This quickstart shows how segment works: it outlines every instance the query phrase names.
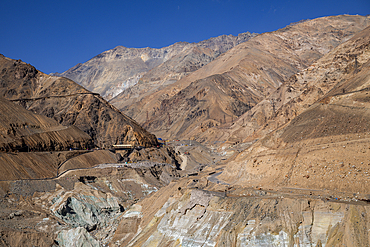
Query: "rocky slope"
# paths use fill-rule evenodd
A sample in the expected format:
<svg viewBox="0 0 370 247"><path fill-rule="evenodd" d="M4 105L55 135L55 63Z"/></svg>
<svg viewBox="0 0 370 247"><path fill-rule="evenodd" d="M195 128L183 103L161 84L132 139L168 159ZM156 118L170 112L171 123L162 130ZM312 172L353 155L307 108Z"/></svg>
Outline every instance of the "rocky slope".
<svg viewBox="0 0 370 247"><path fill-rule="evenodd" d="M124 89L123 91L110 100L110 102L120 109L124 109L132 104L170 84L174 83L186 75L198 69L211 61L221 53L213 51L209 48L205 48L193 46L188 48L147 72L140 78L136 84Z"/></svg>
<svg viewBox="0 0 370 247"><path fill-rule="evenodd" d="M201 134L210 127L219 126L227 122L231 122L261 101L275 90L290 77L301 70L307 68L312 62L316 61L335 47L351 38L357 32L363 29L370 23L368 17L358 16L335 16L311 20L296 24L274 32L262 34L233 48L208 64L171 85L142 99L141 101L124 108L125 112L158 136L168 137L173 136L180 138L196 137L203 141L209 138L214 140L213 134L218 135L215 130L209 136Z"/></svg>
<svg viewBox="0 0 370 247"><path fill-rule="evenodd" d="M369 242L368 235L366 231L369 221L367 214L369 207L366 203L349 203L327 202L320 200L296 195L294 199L287 194L273 194L263 191L244 190L245 195L239 196L231 194L227 196L219 192L213 192L197 189L190 189L174 193L164 201L156 199L155 206L149 209L146 203L154 203L154 198L147 199L134 208L139 211L134 215L125 214L112 240L111 246L249 246L336 246L340 245L349 246L366 246ZM129 220L141 223L129 232L119 232L120 225L128 224ZM162 199L165 192L161 191Z"/></svg>
<svg viewBox="0 0 370 247"><path fill-rule="evenodd" d="M220 183L209 171L192 177L179 179L173 167L139 164L130 164L131 167L111 166L103 166L99 168L70 171L59 178L47 181L30 181L0 182L2 197L0 203L1 211L0 243L4 246L31 246L37 244L41 246L50 246L53 242L61 246L69 246L72 242L79 246L89 245L94 246L106 245L113 246L177 246L181 245L202 246L234 246L289 245L305 246L310 245L325 245L366 246L369 242L368 234L366 230L369 226L367 196L361 193L356 194L325 190L299 190L290 188L269 190L248 188ZM165 177L172 177L172 183L165 186ZM139 199L143 200L135 204Z"/></svg>
<svg viewBox="0 0 370 247"><path fill-rule="evenodd" d="M74 126L63 126L52 119L32 112L1 97L0 98L0 170L0 180L7 180L37 178L45 178L57 176L57 165L66 159L75 155L73 151L66 155L66 150L73 149L83 149L95 147L91 137Z"/></svg>
<svg viewBox="0 0 370 247"><path fill-rule="evenodd" d="M331 39L323 38L323 47L337 40L336 48L322 53L310 66L300 63L303 69L292 75L285 74L286 79L265 91L260 90L259 94L268 96L257 102L258 94L249 94L256 98L256 104L232 124L225 123L221 126L199 124L207 140L229 140L217 144L222 157L218 158L212 152L196 142L174 140L165 144L173 150L134 150L128 157L132 160L146 159L148 151L156 154L154 158L170 160L176 159L175 154L181 152L182 161L181 168L188 161L192 173L180 173L174 165L149 162L101 164L100 158L111 161L125 155L126 150L114 155L107 151L102 151L78 155L60 167L63 172L57 179L37 180L0 181L0 246L68 246L72 244L79 246L271 246L368 246L370 242L368 230L370 226L369 211L370 193L369 189L370 83L370 27L355 32L369 20L364 17L343 16L323 18L309 22L300 23L287 29L319 25L324 30L330 30L329 24L344 29ZM174 109L171 103L184 102L193 107L212 100L209 94L217 95L219 102L227 102L227 94L233 94L234 102L243 100L236 89L236 75L228 72L190 80L185 88L162 101L165 106ZM173 122L177 132L185 133L188 127L197 138L202 138L191 125L177 125ZM207 165L195 167L191 164L196 156L203 158ZM283 35L290 30L281 30L266 35ZM211 115L213 111L205 111L192 117ZM297 61L304 52L298 49L295 53ZM182 106L179 110L187 111L189 107ZM281 61L288 58L283 51ZM217 60L194 72L201 71ZM170 124L174 115L167 116ZM93 163L94 167L87 166L83 163ZM313 59L310 54L304 61ZM228 84L235 89L229 91ZM219 103L218 108L227 107Z"/></svg>
<svg viewBox="0 0 370 247"><path fill-rule="evenodd" d="M221 177L226 180L235 182L237 178L239 184L261 183L271 186L282 185L303 188L320 188L335 189L345 191L368 192L369 155L370 115L370 76L369 72L370 60L370 26L357 34L351 39L338 47L305 70L291 78L290 82L275 91L281 101L276 104L276 111L264 111L268 120L250 139L262 136L260 140L238 155L234 162L235 166L228 168ZM262 106L255 109L262 112Z"/></svg>
<svg viewBox="0 0 370 247"><path fill-rule="evenodd" d="M70 171L55 179L43 180L0 181L0 192L1 196L0 203L0 246L71 246L72 242L74 246L98 246L109 243L124 212L137 201L156 191L178 176L176 168L165 164L143 163L124 167L120 165L112 166L105 166L95 169L81 169Z"/></svg>
<svg viewBox="0 0 370 247"><path fill-rule="evenodd" d="M249 123L245 117L246 128L255 128L255 132L240 133L243 143L261 138L242 152L229 158L218 171L208 167L209 174L204 173L190 179L180 181L174 186L158 192L155 197L146 199L138 204L141 213L137 217L141 223L134 238L117 232L116 245L139 246L176 246L180 245L203 246L272 246L276 245L319 246L365 246L369 244L369 237L366 231L369 223L367 216L368 207L369 141L369 65L370 28L366 28L303 71L293 76L262 102L252 110ZM234 133L233 138L238 138L238 133ZM258 114L260 118L252 118Z"/></svg>
<svg viewBox="0 0 370 247"><path fill-rule="evenodd" d="M0 129L1 133L0 140L0 151L42 151L67 150L71 148L88 148L93 146L90 136L80 130L74 126L65 126L61 125L52 119L29 111L20 106L9 101L0 96L0 106L1 110L0 115Z"/></svg>
<svg viewBox="0 0 370 247"><path fill-rule="evenodd" d="M157 141L155 137L146 131L134 121L120 112L98 95L90 92L72 81L68 79L46 75L36 70L33 66L1 56L0 59L0 94L9 100L16 102L23 106L27 109L37 113L54 119L59 123L65 126L69 126L73 125L90 135L96 145L102 147L108 147L113 144L118 143L130 143L142 146L150 146L157 145Z"/></svg>
<svg viewBox="0 0 370 247"><path fill-rule="evenodd" d="M363 193L343 193L339 191L307 189L308 190L278 187L273 189L250 188L227 184L219 180L211 167L195 176L180 178L175 168L167 165L143 163L123 165L107 164L93 169L82 169L67 172L55 180L28 180L8 182L0 182L1 195L0 206L0 242L2 246L31 246L37 244L41 246L49 246L53 243L59 246L69 246L72 242L77 246L99 246L103 245L116 246L177 246L181 245L202 246L229 246L294 245L300 246L315 245L325 245L366 246L369 242L367 230L369 222L368 215L368 195Z"/></svg>
<svg viewBox="0 0 370 247"><path fill-rule="evenodd" d="M157 87L164 84L172 83L187 74L201 67L211 61L221 53L254 36L248 32L237 36L229 35L224 35L197 43L193 43L179 42L169 46L159 49L149 48L128 48L120 46L102 53L82 64L78 64L72 68L62 73L57 75L69 78L93 92L101 94L104 98L109 99L116 96L124 90L133 86L139 82L143 83L149 88L153 87L152 82ZM142 86L135 90L145 91ZM146 73L154 68L148 75ZM143 76L143 80L139 79Z"/></svg>
<svg viewBox="0 0 370 247"><path fill-rule="evenodd" d="M350 40L342 45L341 45L309 67L293 76L274 92L258 104L249 112L240 117L235 123L226 130L229 142L239 142L245 140L251 140L258 138L275 129L289 122L319 100L329 103L330 100L343 100L344 94L348 98L354 97L349 92L366 89L368 86L366 70L368 58L367 55L367 41L363 36L368 34L368 27ZM349 101L345 101L345 105L349 107L353 107ZM343 126L337 131L347 132Z"/></svg>

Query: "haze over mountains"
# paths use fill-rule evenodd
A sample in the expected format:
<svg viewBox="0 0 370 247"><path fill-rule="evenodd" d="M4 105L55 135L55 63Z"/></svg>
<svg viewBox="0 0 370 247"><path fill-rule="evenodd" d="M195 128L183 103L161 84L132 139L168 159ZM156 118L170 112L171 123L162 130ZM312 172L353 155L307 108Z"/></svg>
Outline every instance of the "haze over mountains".
<svg viewBox="0 0 370 247"><path fill-rule="evenodd" d="M46 75L23 62L0 57L0 104L5 110L0 116L1 137L0 170L5 171L0 184L0 246L42 245L49 246L89 245L132 246L369 246L370 174L370 16L341 15L302 21L273 32L256 35L247 33L237 36L222 36L194 44L178 43L161 49L116 47L64 72L78 79L80 84L89 88L91 92L67 78ZM85 151L84 147L108 147L120 143L130 143L147 147L142 149ZM160 148L155 136L149 133L173 140ZM72 147L79 150L66 151ZM37 180L31 178L51 178Z"/></svg>

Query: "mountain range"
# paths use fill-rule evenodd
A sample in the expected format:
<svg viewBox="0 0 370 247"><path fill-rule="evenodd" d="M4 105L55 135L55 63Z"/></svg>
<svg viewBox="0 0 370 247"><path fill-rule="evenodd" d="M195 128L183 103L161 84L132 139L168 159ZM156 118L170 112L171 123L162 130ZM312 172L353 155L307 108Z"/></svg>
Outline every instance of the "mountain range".
<svg viewBox="0 0 370 247"><path fill-rule="evenodd" d="M104 52L82 64L78 64L70 69L60 74L56 73L55 75L66 77L76 82L91 91L98 93L108 100L116 96L124 90L133 86L140 82L147 82L154 83L158 86L163 85L170 84L188 74L194 71L208 63L224 52L256 35L246 32L237 36L229 35L224 35L195 43L179 42L164 48L157 49L151 48L127 48L122 46L118 46L113 49Z"/></svg>
<svg viewBox="0 0 370 247"><path fill-rule="evenodd" d="M104 52L85 63L77 65L61 74L76 81L94 92L100 93L120 110L137 121L149 131L162 138L193 138L199 141L228 141L226 135L222 137L216 134L218 128L231 124L273 92L294 74L307 67L337 46L350 38L369 24L367 17L357 16L334 16L302 21L277 31L258 35L247 33L236 36L222 36L193 44L179 43L157 50L149 48L135 49L120 47ZM112 82L118 75L125 76L128 72L131 84L126 81L122 89L116 89ZM153 65L140 70L135 66L144 63ZM257 114L259 125L265 116ZM112 95L101 89L101 85L108 88ZM91 85L92 80L95 84Z"/></svg>
<svg viewBox="0 0 370 247"><path fill-rule="evenodd" d="M300 21L277 31L259 34L244 33L238 36L222 36L192 44L181 42L162 49L117 47L101 54L58 75L47 75L19 60L0 57L0 122L0 223L0 246L72 246L365 246L370 246L368 231L370 224L369 208L370 145L370 16L340 15ZM108 150L112 145L129 143L141 147L131 150ZM160 144L156 137L168 139ZM94 151L84 149L103 148Z"/></svg>
<svg viewBox="0 0 370 247"><path fill-rule="evenodd" d="M120 95L109 101L157 136L168 138L194 138L200 141L226 141L227 137L220 137L223 131L216 130L221 126L228 128L228 124L233 124L234 120L245 114L257 104L267 97L292 76L307 67L341 43L346 41L369 24L369 18L360 16L339 16L320 18L299 23L274 32L261 34L243 43L224 53L208 64L178 81L144 97L139 101L124 107L125 98L120 98ZM258 121L264 121L263 116L255 115Z"/></svg>

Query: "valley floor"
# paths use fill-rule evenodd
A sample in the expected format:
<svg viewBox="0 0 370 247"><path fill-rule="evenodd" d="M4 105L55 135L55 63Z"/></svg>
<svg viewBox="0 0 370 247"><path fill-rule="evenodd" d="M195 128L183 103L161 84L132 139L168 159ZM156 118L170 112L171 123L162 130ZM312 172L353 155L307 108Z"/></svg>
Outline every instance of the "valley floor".
<svg viewBox="0 0 370 247"><path fill-rule="evenodd" d="M174 140L166 144L175 147L182 156L186 156L189 162L189 171L176 170L174 166L153 162L133 162L99 164L94 167L68 170L57 178L52 179L1 181L0 185L3 192L0 203L1 211L0 246L69 246L74 242L78 247L87 244L91 246L259 246L278 246L295 245L336 246L341 244L347 246L367 246L370 241L368 216L370 196L365 193L342 192L337 190L304 188L277 185L273 187L261 184L250 186L242 186L222 179L227 168L230 164L228 159L236 157L232 154L221 156L196 142ZM205 165L198 161L201 153L204 160L212 161Z"/></svg>

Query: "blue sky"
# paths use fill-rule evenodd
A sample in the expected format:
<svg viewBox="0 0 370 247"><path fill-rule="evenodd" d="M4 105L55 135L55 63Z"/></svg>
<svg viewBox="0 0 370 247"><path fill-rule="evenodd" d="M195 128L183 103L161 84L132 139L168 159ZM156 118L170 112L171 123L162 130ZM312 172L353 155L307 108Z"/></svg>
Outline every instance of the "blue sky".
<svg viewBox="0 0 370 247"><path fill-rule="evenodd" d="M284 0L280 1L260 0L251 1L231 0L173 0L153 1L131 0L133 1L55 0L39 1L3 0L0 3L0 53L14 59L20 59L33 65L38 69L46 73L57 72L62 72L79 63L83 63L99 53L120 45L127 47L148 47L159 48L170 45L179 41L196 42L224 34L236 34L248 31L259 33L276 30L294 22L304 19L312 19L324 16L344 14L353 14L366 15L370 14L370 0L303 1L299 0L292 1Z"/></svg>

